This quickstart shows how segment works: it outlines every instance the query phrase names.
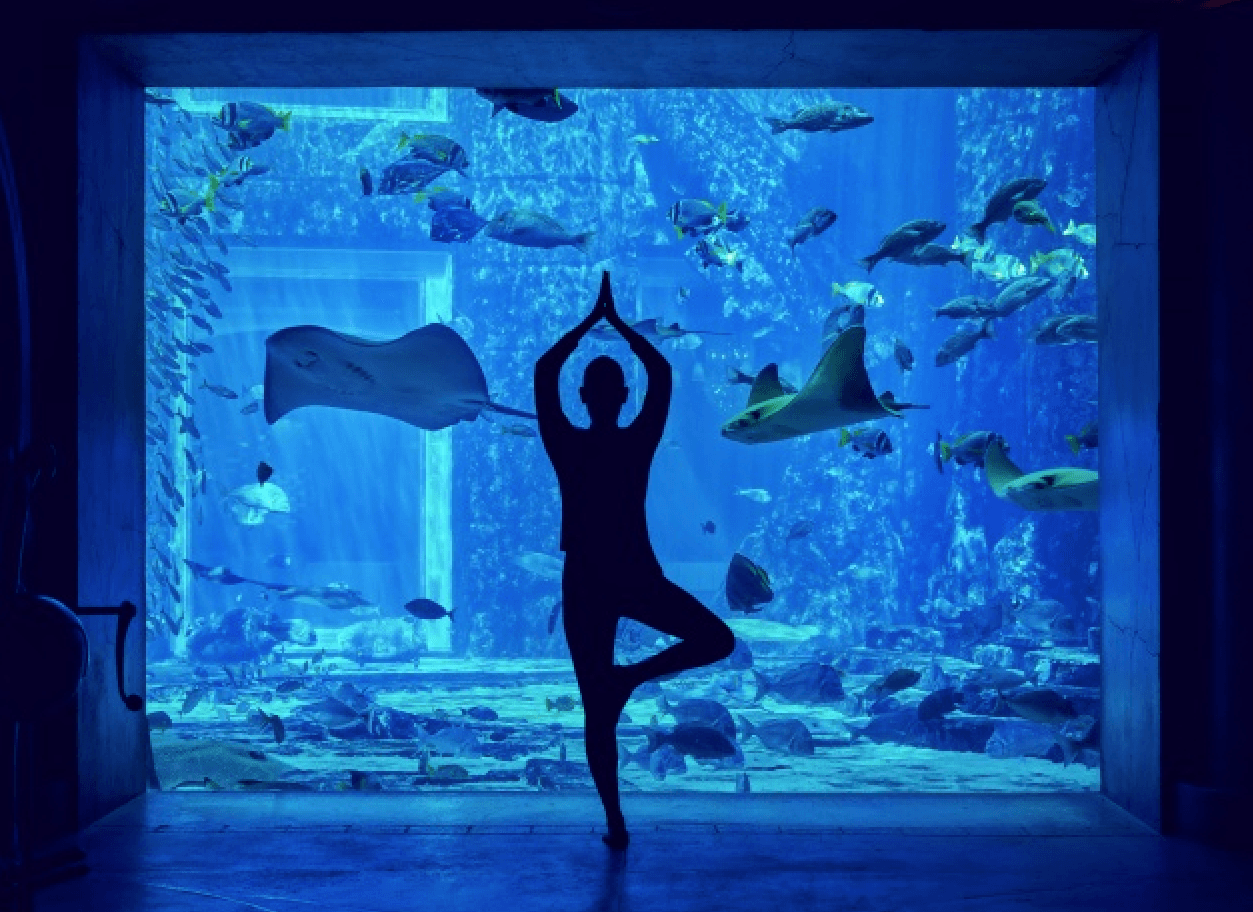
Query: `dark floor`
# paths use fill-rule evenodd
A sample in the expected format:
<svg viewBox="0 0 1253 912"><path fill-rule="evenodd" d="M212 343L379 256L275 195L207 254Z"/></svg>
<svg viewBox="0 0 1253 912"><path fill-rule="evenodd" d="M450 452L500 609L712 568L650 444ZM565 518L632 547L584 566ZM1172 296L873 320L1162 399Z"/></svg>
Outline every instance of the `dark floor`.
<svg viewBox="0 0 1253 912"><path fill-rule="evenodd" d="M1100 796L628 796L626 807L634 838L626 859L615 862L596 836L600 822L594 795L345 796L152 794L114 813L82 837L93 870L87 877L46 889L35 904L37 912L131 912L189 910L273 912L445 912L641 910L874 910L1067 910L1253 910L1253 864L1245 857L1154 835Z"/></svg>

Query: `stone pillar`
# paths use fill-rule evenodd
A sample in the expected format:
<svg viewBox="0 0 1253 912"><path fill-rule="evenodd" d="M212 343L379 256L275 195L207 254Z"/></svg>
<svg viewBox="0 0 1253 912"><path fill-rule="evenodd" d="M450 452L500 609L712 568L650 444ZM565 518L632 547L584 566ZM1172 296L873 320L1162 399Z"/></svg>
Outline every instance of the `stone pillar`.
<svg viewBox="0 0 1253 912"><path fill-rule="evenodd" d="M145 417L143 274L143 87L126 79L85 44L79 54L78 132L78 290L78 579L77 604L85 606L116 606L124 600L145 605ZM145 789L145 740L142 714L127 710L118 694L115 666L116 620L91 617L84 622L91 652L87 676L78 696L78 823L86 826ZM131 625L126 652L128 692L143 692L144 618ZM72 359L63 368L73 371Z"/></svg>
<svg viewBox="0 0 1253 912"><path fill-rule="evenodd" d="M1102 583L1102 786L1106 794L1156 829L1161 827L1159 568L1159 451L1157 418L1160 391L1158 340L1158 53L1156 39L1148 39L1098 88L1095 104L1097 183L1097 250L1100 336L1099 399L1101 502L1100 514Z"/></svg>

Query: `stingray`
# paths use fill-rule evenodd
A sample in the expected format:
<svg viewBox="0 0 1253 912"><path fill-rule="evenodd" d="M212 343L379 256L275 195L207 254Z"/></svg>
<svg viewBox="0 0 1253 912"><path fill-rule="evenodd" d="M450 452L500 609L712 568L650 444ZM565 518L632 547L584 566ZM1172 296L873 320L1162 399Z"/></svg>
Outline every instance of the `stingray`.
<svg viewBox="0 0 1253 912"><path fill-rule="evenodd" d="M345 610L373 605L364 595L342 583L333 583L323 587L319 587L273 584L256 581L251 581L276 593L280 599L307 605L323 607L338 610Z"/></svg>
<svg viewBox="0 0 1253 912"><path fill-rule="evenodd" d="M767 365L754 381L746 409L725 423L720 433L728 439L745 443L761 443L786 439L888 417L902 417L899 411L888 407L873 391L864 363L866 328L857 324L845 330L828 348L806 383L798 393L785 394L778 376L777 365Z"/></svg>
<svg viewBox="0 0 1253 912"><path fill-rule="evenodd" d="M464 340L451 328L442 324L429 324L392 341L371 341L316 326L296 326L280 330L267 338L263 412L269 425L295 409L307 406L324 406L385 415L429 431L476 419L485 410L531 419L536 415L492 403L480 363Z"/></svg>
<svg viewBox="0 0 1253 912"><path fill-rule="evenodd" d="M985 473L993 492L999 497L1007 499L1030 511L1097 511L1099 503L1099 478L1096 472L1080 468L1064 467L1024 473L1008 458L999 440L990 443L984 458Z"/></svg>

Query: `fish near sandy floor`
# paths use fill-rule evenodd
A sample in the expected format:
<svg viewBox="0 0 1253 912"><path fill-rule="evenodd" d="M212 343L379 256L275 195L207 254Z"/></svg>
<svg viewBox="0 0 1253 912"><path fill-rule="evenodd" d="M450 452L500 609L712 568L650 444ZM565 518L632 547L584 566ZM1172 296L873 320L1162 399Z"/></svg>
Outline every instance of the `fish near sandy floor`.
<svg viewBox="0 0 1253 912"><path fill-rule="evenodd" d="M753 702L758 702L767 695L773 695L792 702L817 703L834 703L845 699L845 694L842 683L843 673L829 664L821 662L810 662L793 667L777 678L772 680L754 668L753 672L757 690Z"/></svg>
<svg viewBox="0 0 1253 912"><path fill-rule="evenodd" d="M720 760L742 756L734 741L717 728L697 722L681 722L669 731L650 729L645 732L648 739L648 750L654 752L667 744L680 754L690 756L697 760Z"/></svg>
<svg viewBox="0 0 1253 912"><path fill-rule="evenodd" d="M814 755L814 744L812 733L801 719L770 720L754 723L741 714L740 719L741 740L745 742L756 736L764 745L770 749L796 755L809 756Z"/></svg>
<svg viewBox="0 0 1253 912"><path fill-rule="evenodd" d="M717 729L730 738L735 738L736 728L729 710L717 700L688 698L672 704L663 693L657 700L659 712L673 717L677 723L692 722L700 723Z"/></svg>

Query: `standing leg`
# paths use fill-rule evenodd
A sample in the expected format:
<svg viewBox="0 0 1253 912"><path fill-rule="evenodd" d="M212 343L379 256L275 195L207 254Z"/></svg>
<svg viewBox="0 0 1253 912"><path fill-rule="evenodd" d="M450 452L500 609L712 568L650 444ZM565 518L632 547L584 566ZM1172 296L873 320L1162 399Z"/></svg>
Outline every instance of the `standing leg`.
<svg viewBox="0 0 1253 912"><path fill-rule="evenodd" d="M620 667L619 672L625 679L629 692L645 681L713 663L729 656L734 649L734 635L726 623L690 594L662 576L658 582L644 590L639 601L633 603L624 610L624 615L668 635L681 638L679 642L640 662Z"/></svg>
<svg viewBox="0 0 1253 912"><path fill-rule="evenodd" d="M625 701L610 699L600 691L590 688L584 692L585 748L592 777L604 807L609 834L603 838L607 845L616 850L625 849L629 839L620 802L618 774L618 755L616 735L616 726Z"/></svg>
<svg viewBox="0 0 1253 912"><path fill-rule="evenodd" d="M616 851L625 849L629 839L620 802L617 763L616 725L631 692L614 672L613 659L614 638L618 616L603 604L591 603L572 592L569 586L565 590L563 614L565 629L583 704L585 724L585 749L591 774L604 808L609 832L603 841Z"/></svg>

